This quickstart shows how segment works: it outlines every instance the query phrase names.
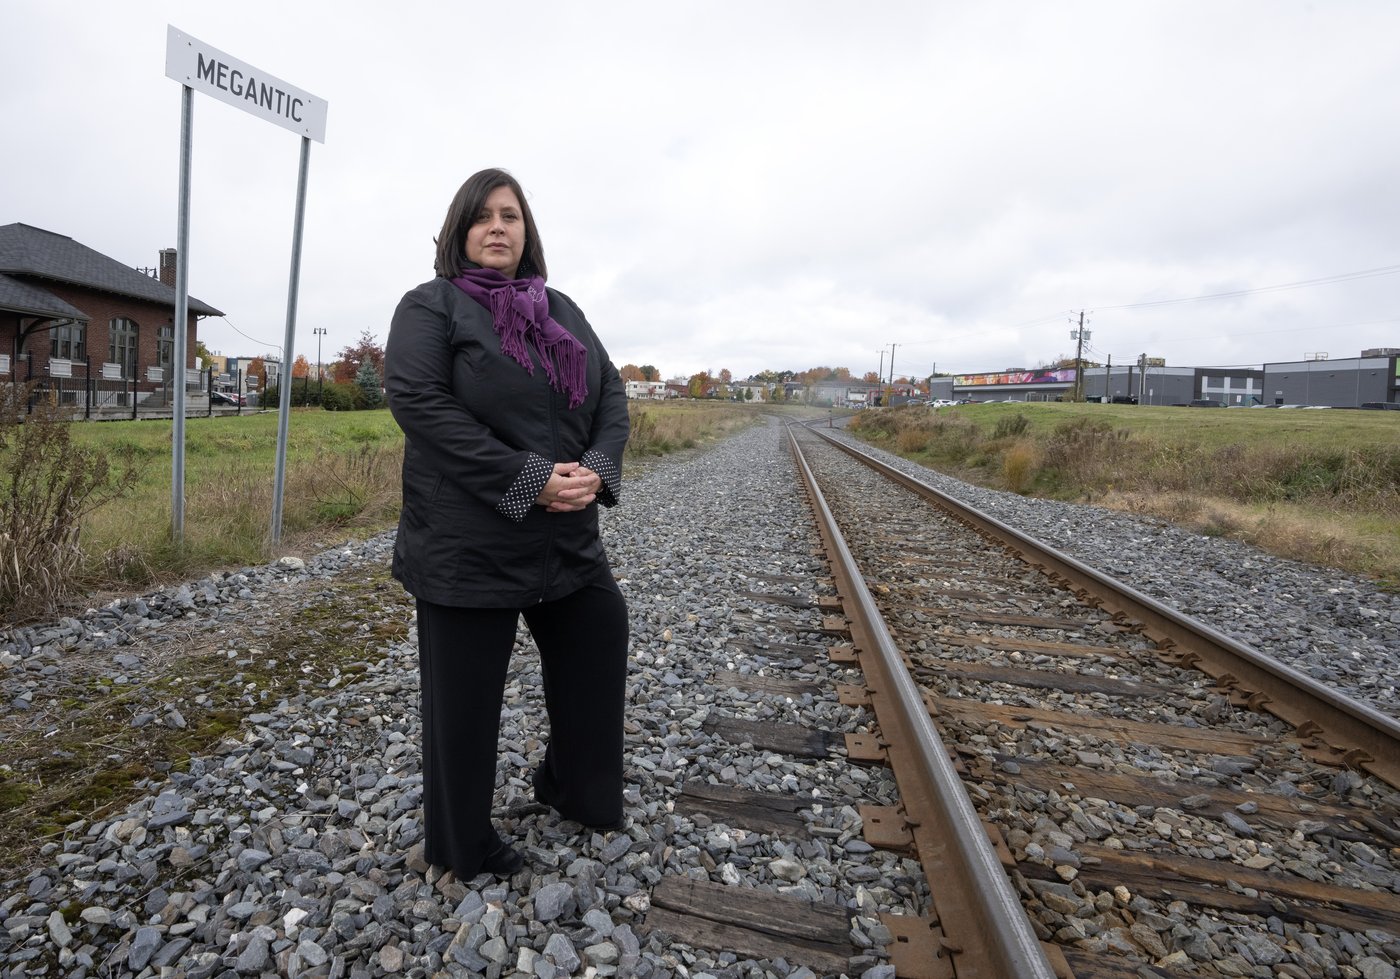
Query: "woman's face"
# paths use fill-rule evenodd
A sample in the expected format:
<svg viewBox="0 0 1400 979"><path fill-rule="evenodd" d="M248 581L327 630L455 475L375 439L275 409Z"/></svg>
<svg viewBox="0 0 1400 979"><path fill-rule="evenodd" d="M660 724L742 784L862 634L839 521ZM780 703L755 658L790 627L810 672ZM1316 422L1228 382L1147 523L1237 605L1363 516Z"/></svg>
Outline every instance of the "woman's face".
<svg viewBox="0 0 1400 979"><path fill-rule="evenodd" d="M489 194L482 209L468 229L465 250L467 259L483 267L498 270L508 278L514 278L524 252L526 232L522 209L516 196L509 186L499 186Z"/></svg>

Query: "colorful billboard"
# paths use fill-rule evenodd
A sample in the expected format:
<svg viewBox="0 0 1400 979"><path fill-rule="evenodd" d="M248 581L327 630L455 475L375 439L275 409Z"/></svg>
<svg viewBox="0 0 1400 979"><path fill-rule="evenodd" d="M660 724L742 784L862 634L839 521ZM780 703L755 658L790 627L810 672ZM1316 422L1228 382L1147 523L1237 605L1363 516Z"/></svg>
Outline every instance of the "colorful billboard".
<svg viewBox="0 0 1400 979"><path fill-rule="evenodd" d="M1000 385L1062 383L1073 383L1075 379L1075 368L1052 369L1043 368L1034 370L958 375L954 377L954 386Z"/></svg>

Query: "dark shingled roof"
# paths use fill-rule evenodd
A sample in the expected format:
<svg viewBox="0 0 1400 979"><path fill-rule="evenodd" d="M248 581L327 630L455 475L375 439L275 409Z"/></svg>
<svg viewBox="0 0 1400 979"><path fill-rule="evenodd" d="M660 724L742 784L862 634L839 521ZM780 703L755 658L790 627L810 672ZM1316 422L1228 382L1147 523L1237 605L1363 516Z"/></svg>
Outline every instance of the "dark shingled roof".
<svg viewBox="0 0 1400 979"><path fill-rule="evenodd" d="M42 289L0 273L0 308L27 315L68 318L86 321L89 317L80 310Z"/></svg>
<svg viewBox="0 0 1400 979"><path fill-rule="evenodd" d="M11 276L40 277L174 307L176 289L158 280L120 263L68 237L20 223L0 226L0 277L13 283ZM191 296L188 300L188 311L203 316L222 316L221 311ZM60 315L87 318L54 296L47 296L45 309L56 306L71 310ZM9 285L0 284L0 306L11 309ZM38 285L15 283L30 290L31 295L48 295Z"/></svg>

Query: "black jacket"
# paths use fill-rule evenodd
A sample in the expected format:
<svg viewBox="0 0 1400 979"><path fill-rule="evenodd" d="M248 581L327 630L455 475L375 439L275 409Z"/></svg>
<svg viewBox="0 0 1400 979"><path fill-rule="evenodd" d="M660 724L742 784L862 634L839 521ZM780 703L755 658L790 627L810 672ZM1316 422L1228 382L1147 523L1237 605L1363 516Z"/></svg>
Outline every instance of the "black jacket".
<svg viewBox="0 0 1400 979"><path fill-rule="evenodd" d="M569 410L567 395L552 390L535 349L533 375L501 351L490 313L446 278L436 278L406 293L394 315L386 344L385 383L389 407L405 435L402 507L392 573L414 597L448 606L518 608L560 598L610 571L599 535L597 505L572 513L551 513L533 503L556 462L580 462L599 473L605 483L597 501L611 507L619 497L621 464L629 429L624 383L579 308L564 294L548 289L550 316L587 348L587 398L577 409Z"/></svg>

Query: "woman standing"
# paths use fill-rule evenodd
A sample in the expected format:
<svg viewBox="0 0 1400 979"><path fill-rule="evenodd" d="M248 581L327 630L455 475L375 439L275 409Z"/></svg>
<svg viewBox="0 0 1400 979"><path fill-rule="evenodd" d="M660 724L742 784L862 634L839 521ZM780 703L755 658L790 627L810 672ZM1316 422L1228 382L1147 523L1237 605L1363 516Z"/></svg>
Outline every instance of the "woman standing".
<svg viewBox="0 0 1400 979"><path fill-rule="evenodd" d="M518 620L522 614L540 652L550 732L544 760L534 775L535 796L565 817L595 827L616 827L622 822L622 731L628 631L627 612L600 540L597 506L616 504L629 423L623 383L587 320L569 297L545 287L546 265L538 231L520 185L503 170L487 169L472 175L454 196L436 244L435 278L407 292L394 314L386 347L386 392L392 413L405 434L402 509L392 571L417 602L423 733L425 859L467 880L484 871L509 875L522 867L523 857L499 836L491 820L503 692Z"/></svg>

